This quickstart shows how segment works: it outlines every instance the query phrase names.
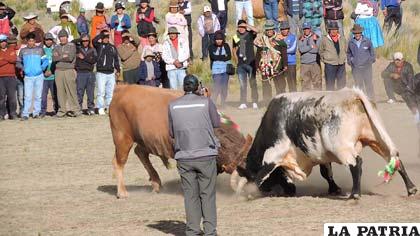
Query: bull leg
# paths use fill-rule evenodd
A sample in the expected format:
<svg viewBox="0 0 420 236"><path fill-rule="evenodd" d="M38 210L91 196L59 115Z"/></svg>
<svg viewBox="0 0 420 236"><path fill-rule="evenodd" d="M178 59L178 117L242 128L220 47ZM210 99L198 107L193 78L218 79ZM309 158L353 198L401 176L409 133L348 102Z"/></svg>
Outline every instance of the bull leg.
<svg viewBox="0 0 420 236"><path fill-rule="evenodd" d="M126 142L121 142L118 144L116 144L116 148L115 155L113 161L112 161L116 177L117 177L117 198L126 198L128 197L128 193L126 189L124 181L123 170L128 158L128 154L131 148L133 143L126 140L124 141Z"/></svg>
<svg viewBox="0 0 420 236"><path fill-rule="evenodd" d="M353 185L352 192L349 198L352 199L359 199L361 196L361 184L362 166L362 161L361 157L358 156L356 159L356 165L354 166L350 165L350 169L353 181Z"/></svg>
<svg viewBox="0 0 420 236"><path fill-rule="evenodd" d="M332 166L331 163L326 163L328 164L321 164L320 167L320 172L323 178L327 180L329 186L328 193L331 195L340 195L342 191L340 187L336 184L333 178Z"/></svg>
<svg viewBox="0 0 420 236"><path fill-rule="evenodd" d="M155 191L157 194L160 190L161 185L162 186L160 178L158 174L152 165L149 158L149 153L142 150L141 150L140 146L137 145L135 149L134 148L135 152L139 159L142 163L149 175L149 180L151 181L151 185L154 193Z"/></svg>
<svg viewBox="0 0 420 236"><path fill-rule="evenodd" d="M398 171L401 176L402 177L406 187L408 194L408 196L415 195L417 191L417 189L415 185L412 182L408 176L405 169L403 164L401 160L400 161L400 166Z"/></svg>

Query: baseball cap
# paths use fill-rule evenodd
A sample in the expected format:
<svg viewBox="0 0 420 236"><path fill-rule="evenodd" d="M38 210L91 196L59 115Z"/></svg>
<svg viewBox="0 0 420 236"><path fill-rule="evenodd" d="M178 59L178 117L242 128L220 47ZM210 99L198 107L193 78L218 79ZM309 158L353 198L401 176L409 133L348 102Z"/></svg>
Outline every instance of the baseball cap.
<svg viewBox="0 0 420 236"><path fill-rule="evenodd" d="M7 35L1 34L0 37L0 42L7 42Z"/></svg>
<svg viewBox="0 0 420 236"><path fill-rule="evenodd" d="M204 6L203 12L211 12L211 10L210 6Z"/></svg>
<svg viewBox="0 0 420 236"><path fill-rule="evenodd" d="M393 59L396 60L402 60L403 58L403 53L401 52L395 52L393 56Z"/></svg>

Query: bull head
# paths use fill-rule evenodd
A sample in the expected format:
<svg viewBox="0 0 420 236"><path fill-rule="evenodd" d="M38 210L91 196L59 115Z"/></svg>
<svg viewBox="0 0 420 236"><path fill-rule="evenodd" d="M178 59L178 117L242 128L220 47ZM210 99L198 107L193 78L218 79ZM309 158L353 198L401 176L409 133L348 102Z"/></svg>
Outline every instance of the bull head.
<svg viewBox="0 0 420 236"><path fill-rule="evenodd" d="M231 176L230 183L232 188L237 194L241 193L243 188L247 182L248 182L246 178L244 177L239 176L237 169L245 169L246 167L246 161L247 155L252 145L253 140L252 136L248 134L245 140L244 146L238 154L237 158L235 163L231 163L235 165L233 166L229 165L231 169L233 167L234 169Z"/></svg>

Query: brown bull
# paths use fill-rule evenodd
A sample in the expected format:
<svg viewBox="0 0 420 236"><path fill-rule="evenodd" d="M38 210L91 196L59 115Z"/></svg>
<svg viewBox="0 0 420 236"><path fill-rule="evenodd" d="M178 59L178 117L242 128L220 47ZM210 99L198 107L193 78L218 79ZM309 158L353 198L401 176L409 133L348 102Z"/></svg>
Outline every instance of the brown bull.
<svg viewBox="0 0 420 236"><path fill-rule="evenodd" d="M133 85L129 86L125 85L119 85L115 89L109 112L110 123L115 147L115 155L113 161L114 170L118 181L117 186L118 190L117 195L118 198L129 197L125 187L123 175L123 169L133 144L136 143L135 152L139 159L142 163L149 175L153 191L158 192L162 185L158 174L152 165L149 159L150 153L159 157L168 169L169 164L168 160L174 157L174 151L168 128L168 106L170 102L183 94L179 91L170 90L144 86ZM226 172L230 174L235 170L237 165L241 158L249 148L252 141L250 135L246 138L239 132L229 125L222 124L220 128L216 129L216 136L220 139L221 146L217 160L218 173Z"/></svg>

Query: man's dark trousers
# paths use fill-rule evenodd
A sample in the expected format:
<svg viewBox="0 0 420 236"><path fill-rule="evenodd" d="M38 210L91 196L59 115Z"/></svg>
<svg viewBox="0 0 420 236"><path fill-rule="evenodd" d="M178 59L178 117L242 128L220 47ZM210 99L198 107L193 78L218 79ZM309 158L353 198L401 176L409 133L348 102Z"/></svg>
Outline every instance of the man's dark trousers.
<svg viewBox="0 0 420 236"><path fill-rule="evenodd" d="M345 87L346 85L345 64L338 65L334 65L325 63L325 69L326 89L328 91L332 91L341 89Z"/></svg>
<svg viewBox="0 0 420 236"><path fill-rule="evenodd" d="M0 77L0 116L4 117L7 113L6 104L6 94L7 96L8 105L10 112L9 116L16 116L17 103L16 102L16 97L17 79L14 77Z"/></svg>
<svg viewBox="0 0 420 236"><path fill-rule="evenodd" d="M204 235L216 235L217 218L216 203L216 180L217 174L216 157L210 159L186 160L178 161L177 164L178 171L181 177L181 185L184 193L184 197L187 223L186 228L186 236L195 235L201 235L200 224L203 217Z"/></svg>
<svg viewBox="0 0 420 236"><path fill-rule="evenodd" d="M48 94L49 91L53 100L53 107L55 114L58 110L57 90L56 87L55 80L44 80L43 85L43 87L41 99L41 111L40 113L45 115L47 110Z"/></svg>
<svg viewBox="0 0 420 236"><path fill-rule="evenodd" d="M87 98L87 106L89 110L93 111L95 107L94 100L94 94L96 78L94 73L92 72L78 72L76 81L77 87L78 102L80 107L80 109L82 109L84 94L86 90Z"/></svg>
<svg viewBox="0 0 420 236"><path fill-rule="evenodd" d="M190 54L190 58L193 58L194 56L192 46L192 33L193 35L192 28L192 19L191 15L184 15L185 19L186 17L188 29L189 34L188 36L189 42Z"/></svg>

